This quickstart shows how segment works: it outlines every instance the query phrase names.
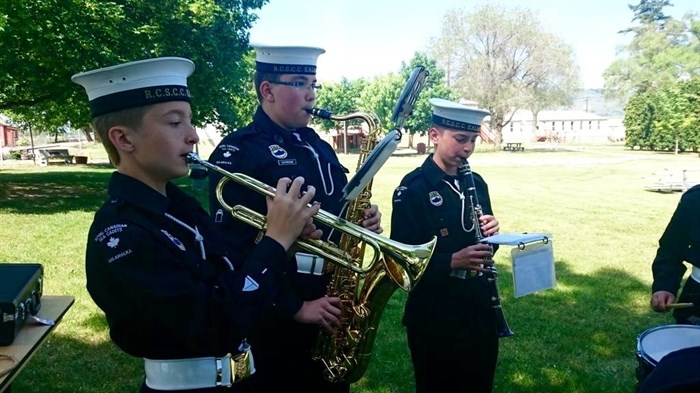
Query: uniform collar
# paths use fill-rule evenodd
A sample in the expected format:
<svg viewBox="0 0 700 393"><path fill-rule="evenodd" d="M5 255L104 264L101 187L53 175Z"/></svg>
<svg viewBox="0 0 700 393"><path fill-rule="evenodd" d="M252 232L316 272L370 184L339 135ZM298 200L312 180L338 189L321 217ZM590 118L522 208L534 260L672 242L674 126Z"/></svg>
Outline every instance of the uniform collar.
<svg viewBox="0 0 700 393"><path fill-rule="evenodd" d="M108 193L111 201L119 200L124 201L156 215L163 215L166 211L171 200L180 201L184 204L189 202L190 197L171 182L166 183L166 192L168 196L166 197L147 185L136 179L118 172L114 172L109 182Z"/></svg>
<svg viewBox="0 0 700 393"><path fill-rule="evenodd" d="M444 179L448 179L453 178L447 174L434 162L433 157L433 152L426 159L420 168L424 172L428 182L432 186L434 186L441 182Z"/></svg>
<svg viewBox="0 0 700 393"><path fill-rule="evenodd" d="M269 136L274 139L277 143L284 144L295 144L299 142L293 134L298 133L303 141L309 142L310 144L315 145L319 137L313 129L309 127L302 127L292 131L285 129L274 123L259 105L254 116L254 120L256 131Z"/></svg>

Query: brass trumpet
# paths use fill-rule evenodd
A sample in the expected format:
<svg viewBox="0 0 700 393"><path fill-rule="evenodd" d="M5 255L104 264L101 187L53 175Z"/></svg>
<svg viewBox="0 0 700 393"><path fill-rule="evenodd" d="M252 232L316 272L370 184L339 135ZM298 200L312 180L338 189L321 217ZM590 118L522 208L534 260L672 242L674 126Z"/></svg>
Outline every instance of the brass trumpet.
<svg viewBox="0 0 700 393"><path fill-rule="evenodd" d="M402 269L387 269L393 281L402 288L408 291L412 289L419 280L432 253L437 239L421 245L407 245L379 235L347 220L321 210L313 217L316 221L354 237L363 242L374 250L372 259L367 267L363 267L363 260L357 260L349 253L340 249L337 245L317 239L298 239L295 244L306 251L320 256L340 266L361 275L367 275L380 260L382 255L386 255L397 261L402 261ZM218 183L215 190L217 199L224 209L234 217L262 231L266 230L266 216L242 205L231 206L224 201L223 190L228 181L232 181L251 189L266 197L274 197L274 189L266 184L242 173L233 173L202 159L194 152L189 152L186 157L189 162L201 165L222 175L221 179Z"/></svg>

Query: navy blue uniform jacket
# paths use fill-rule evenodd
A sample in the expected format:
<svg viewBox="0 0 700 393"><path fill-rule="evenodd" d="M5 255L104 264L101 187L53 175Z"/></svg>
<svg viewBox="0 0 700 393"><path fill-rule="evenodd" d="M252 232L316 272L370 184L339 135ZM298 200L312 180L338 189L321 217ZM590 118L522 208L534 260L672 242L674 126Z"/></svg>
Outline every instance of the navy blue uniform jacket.
<svg viewBox="0 0 700 393"><path fill-rule="evenodd" d="M342 207L342 189L347 183L347 169L342 166L331 146L320 138L313 129L306 127L291 131L280 128L259 107L251 124L226 136L211 155L210 162L230 172L244 173L275 188L279 179L285 177L293 179L301 175L305 180L305 185L312 185L316 188L315 201L320 202L323 210L338 216ZM284 287L276 303L275 313L281 316L292 317L301 307L303 301L324 297L330 274L319 276L297 273L295 264L291 263L287 274L289 286ZM250 249L258 233L257 229L234 218L223 210L216 197L215 188L221 176L210 172L210 211L220 232L243 250ZM242 205L266 215L265 196L230 181L224 189L224 200L229 205ZM325 240L331 233L330 229L317 224L323 231ZM335 230L332 239L337 243L340 234Z"/></svg>
<svg viewBox="0 0 700 393"><path fill-rule="evenodd" d="M95 302L105 313L113 342L131 356L155 359L173 359L218 356L235 353L241 341L260 322L261 304L270 304L276 296L272 289L275 273L283 270L286 263L286 252L280 244L269 238L264 238L259 246L250 252L245 262L242 254L236 252L215 233L208 215L198 202L171 183L167 185L167 198L138 180L115 172L110 179L107 200L96 214L88 235L86 258L87 289ZM193 234L166 214L199 231L203 241L206 258L202 258L202 251Z"/></svg>
<svg viewBox="0 0 700 393"><path fill-rule="evenodd" d="M700 268L700 185L696 185L683 194L675 211L659 241L659 247L652 266L654 278L652 292L663 290L676 294L679 290L682 278L686 270L685 265L681 262L685 261Z"/></svg>
<svg viewBox="0 0 700 393"><path fill-rule="evenodd" d="M495 331L495 317L484 277L461 279L450 276L451 257L454 252L476 243L475 231L465 232L462 226L462 204L458 195L444 180L451 183L456 179L447 175L435 164L431 154L420 167L406 175L394 192L391 231L391 238L407 244L420 244L430 241L434 235L438 238L436 248L424 274L414 290L409 293L403 320L404 325L416 331L440 331L446 334L460 334L456 328L445 329L444 326L476 328ZM479 202L484 214L493 214L486 184L479 174L473 174ZM464 204L464 223L468 231L471 227L469 199Z"/></svg>
<svg viewBox="0 0 700 393"><path fill-rule="evenodd" d="M686 271L685 261L696 267L700 268L700 185L696 185L685 192L681 197L680 201L659 241L659 245L656 256L652 264L652 268L654 280L652 286L652 293L662 290L670 292L677 295L684 275ZM674 315L677 320L685 320L693 314L696 318L700 317L700 284L691 278L688 278L678 301L693 303L693 307L686 309L674 309Z"/></svg>

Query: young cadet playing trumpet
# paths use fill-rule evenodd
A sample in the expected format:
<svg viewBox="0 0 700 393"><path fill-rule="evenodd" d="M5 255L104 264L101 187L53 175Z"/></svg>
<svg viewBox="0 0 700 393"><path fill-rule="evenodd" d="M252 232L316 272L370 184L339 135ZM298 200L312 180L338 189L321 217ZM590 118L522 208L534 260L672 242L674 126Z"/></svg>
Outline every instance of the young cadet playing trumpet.
<svg viewBox="0 0 700 393"><path fill-rule="evenodd" d="M209 161L229 171L243 173L269 185L284 177L295 178L301 176L317 190L314 200L320 202L322 210L338 216L342 208L343 187L347 184L347 169L341 164L332 147L320 138L308 124L318 88L316 76L317 59L325 50L313 47L281 46L260 46L255 46L256 56L255 85L259 103L251 124L226 136L211 155ZM247 384L259 392L349 392L348 383L329 383L323 376L324 367L321 362L312 360L312 354L319 332L319 326L331 330L339 324L340 302L339 297L326 297L326 290L331 276L326 265L331 263L318 256L303 252L296 252L294 265L285 275L288 281L268 314L267 324L250 340L256 348L256 367L258 372ZM210 176L210 208L219 230L243 248L254 245L258 230L224 213L214 191L220 177ZM258 194L230 181L223 193L227 204L245 206L262 213L266 208L263 200ZM380 213L374 205L365 211L364 228L381 233ZM338 244L340 233L321 226L324 232L324 240L331 240Z"/></svg>
<svg viewBox="0 0 700 393"><path fill-rule="evenodd" d="M436 248L419 285L409 293L403 318L413 365L417 392L488 392L492 390L498 354L497 322L486 277L476 274L492 263L493 252L490 245L479 243L477 228L484 238L498 232L499 224L492 212L487 185L481 176L473 173L476 194L483 213L478 219L479 229L470 214L475 201L470 201L470 192L459 170L465 160L473 154L482 118L489 113L442 99L432 98L428 102L433 106L432 123L428 134L436 149L427 157L422 166L406 175L394 192L391 231L391 238L407 244L422 244L437 235Z"/></svg>
<svg viewBox="0 0 700 393"><path fill-rule="evenodd" d="M309 186L302 197L303 179L279 179L274 199L268 200L266 236L245 255L228 245L213 229L210 218L197 201L170 182L188 173L187 155L199 140L191 121L190 95L186 80L195 66L189 59L168 57L143 60L76 74L71 79L85 88L88 96L94 127L116 169L110 178L107 200L96 214L88 235L86 258L87 289L95 303L104 311L113 342L127 354L145 359L145 377L140 392L224 392L230 386L254 372L252 353L244 338L259 324L262 307L271 304L276 297L278 276L286 269L287 251L299 235L320 237L310 220L318 211L318 206L308 207L316 190Z"/></svg>

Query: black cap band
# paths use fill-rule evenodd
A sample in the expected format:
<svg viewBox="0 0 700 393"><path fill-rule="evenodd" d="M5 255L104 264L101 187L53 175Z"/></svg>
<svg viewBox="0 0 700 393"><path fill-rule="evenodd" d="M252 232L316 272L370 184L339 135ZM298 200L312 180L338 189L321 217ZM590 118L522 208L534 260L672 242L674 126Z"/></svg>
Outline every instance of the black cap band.
<svg viewBox="0 0 700 393"><path fill-rule="evenodd" d="M190 102L190 91L186 86L174 85L164 85L162 86L153 86L123 91L116 93L110 94L93 99L90 103L91 114L93 118L107 113L172 101L183 101Z"/></svg>
<svg viewBox="0 0 700 393"><path fill-rule="evenodd" d="M256 62L256 70L262 72L266 73L289 74L296 74L315 75L317 66L313 65L283 64L277 64L260 62Z"/></svg>
<svg viewBox="0 0 700 393"><path fill-rule="evenodd" d="M480 126L481 125L477 125L459 121L449 119L433 114L432 117L432 122L437 125L452 129L473 132L479 132Z"/></svg>

